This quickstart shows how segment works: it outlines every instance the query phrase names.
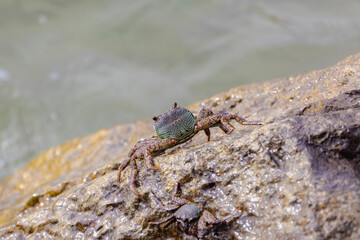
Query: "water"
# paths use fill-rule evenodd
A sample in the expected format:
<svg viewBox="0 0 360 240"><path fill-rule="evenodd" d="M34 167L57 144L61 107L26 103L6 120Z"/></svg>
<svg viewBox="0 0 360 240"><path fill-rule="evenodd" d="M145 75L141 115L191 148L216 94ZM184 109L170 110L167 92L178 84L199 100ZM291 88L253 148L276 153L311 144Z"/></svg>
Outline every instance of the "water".
<svg viewBox="0 0 360 240"><path fill-rule="evenodd" d="M350 55L360 51L360 4L358 0L344 1L251 1L164 1L116 1L104 0L68 1L2 0L0 7L0 179L6 177L42 151L75 137L85 136L100 129L123 123L128 123L140 118L149 118L168 109L175 100L183 106L244 83L257 82L304 72L329 66Z"/></svg>

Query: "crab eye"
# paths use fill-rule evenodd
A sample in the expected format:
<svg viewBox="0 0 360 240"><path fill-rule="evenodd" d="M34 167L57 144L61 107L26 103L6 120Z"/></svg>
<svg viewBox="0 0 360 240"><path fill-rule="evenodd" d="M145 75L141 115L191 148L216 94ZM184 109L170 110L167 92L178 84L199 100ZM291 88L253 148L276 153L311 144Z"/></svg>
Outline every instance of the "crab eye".
<svg viewBox="0 0 360 240"><path fill-rule="evenodd" d="M152 118L155 123L158 119L158 118L159 117L155 116Z"/></svg>
<svg viewBox="0 0 360 240"><path fill-rule="evenodd" d="M173 108L177 108L177 103L175 102L174 101Z"/></svg>

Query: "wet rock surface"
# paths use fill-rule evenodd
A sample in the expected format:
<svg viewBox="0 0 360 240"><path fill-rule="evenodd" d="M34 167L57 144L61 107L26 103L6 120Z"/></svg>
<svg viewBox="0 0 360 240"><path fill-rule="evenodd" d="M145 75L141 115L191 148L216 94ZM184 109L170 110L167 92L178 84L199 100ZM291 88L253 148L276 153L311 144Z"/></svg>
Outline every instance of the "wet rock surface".
<svg viewBox="0 0 360 240"><path fill-rule="evenodd" d="M360 54L350 57L329 68L283 79L238 87L188 107L195 113L205 106L216 112L235 113L250 120L260 120L266 123L262 126L244 126L234 123L235 130L230 136L213 127L211 141L207 143L205 133L199 133L190 141L168 150L154 159L160 171L148 171L142 159L137 161L139 170L138 183L142 198L135 196L128 188L129 168L124 170L121 184L117 180L117 168L137 139L154 135L151 119L103 130L88 137L74 140L44 152L22 169L0 184L0 239L196 239L180 232L172 225L162 231L159 226L149 226L148 222L157 220L169 215L150 199L149 191L153 190L164 203L170 202L174 185L181 178L185 179L181 185L183 197L201 205L219 219L239 209L242 215L214 229L205 236L210 239L360 239Z"/></svg>

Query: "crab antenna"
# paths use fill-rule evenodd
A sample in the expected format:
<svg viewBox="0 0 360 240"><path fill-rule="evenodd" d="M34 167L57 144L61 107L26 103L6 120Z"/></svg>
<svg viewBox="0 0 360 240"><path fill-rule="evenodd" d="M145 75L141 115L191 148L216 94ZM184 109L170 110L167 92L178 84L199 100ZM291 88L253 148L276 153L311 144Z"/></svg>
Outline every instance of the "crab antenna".
<svg viewBox="0 0 360 240"><path fill-rule="evenodd" d="M177 108L177 103L175 102L174 101L173 108Z"/></svg>

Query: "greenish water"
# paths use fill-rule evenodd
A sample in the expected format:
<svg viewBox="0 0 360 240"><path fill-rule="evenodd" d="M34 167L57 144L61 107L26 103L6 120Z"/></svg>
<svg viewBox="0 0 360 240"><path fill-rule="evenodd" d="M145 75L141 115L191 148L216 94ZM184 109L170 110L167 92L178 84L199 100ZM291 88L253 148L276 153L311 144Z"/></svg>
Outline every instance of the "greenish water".
<svg viewBox="0 0 360 240"><path fill-rule="evenodd" d="M42 151L75 137L87 135L100 129L142 118L149 118L168 109L175 100L183 106L245 83L263 81L322 68L334 64L343 58L360 51L360 2L356 0L346 1L264 1L232 1L228 0L220 1L132 1L88 0L68 1L2 0L0 6L0 179L6 177Z"/></svg>

